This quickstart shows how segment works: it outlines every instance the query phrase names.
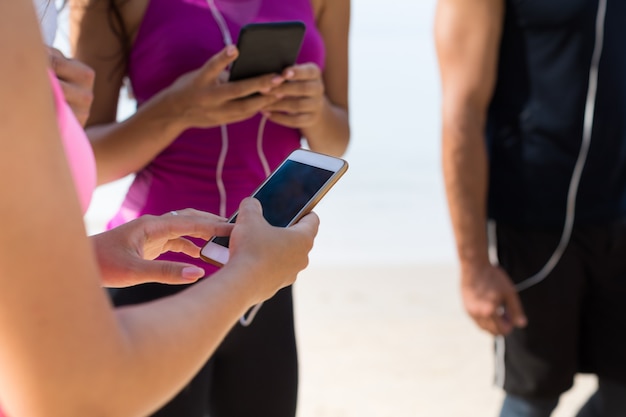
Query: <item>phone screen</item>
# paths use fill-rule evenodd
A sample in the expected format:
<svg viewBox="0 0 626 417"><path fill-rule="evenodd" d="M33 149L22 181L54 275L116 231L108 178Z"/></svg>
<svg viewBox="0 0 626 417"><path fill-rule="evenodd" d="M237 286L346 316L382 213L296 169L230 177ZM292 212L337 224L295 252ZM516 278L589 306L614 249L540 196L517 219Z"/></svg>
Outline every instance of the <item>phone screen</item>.
<svg viewBox="0 0 626 417"><path fill-rule="evenodd" d="M289 224L333 175L332 171L312 166L288 159L253 196L260 201L263 208L263 216L272 226L285 227ZM212 241L225 247L229 245L229 237L216 237ZM236 216L230 221L235 222Z"/></svg>

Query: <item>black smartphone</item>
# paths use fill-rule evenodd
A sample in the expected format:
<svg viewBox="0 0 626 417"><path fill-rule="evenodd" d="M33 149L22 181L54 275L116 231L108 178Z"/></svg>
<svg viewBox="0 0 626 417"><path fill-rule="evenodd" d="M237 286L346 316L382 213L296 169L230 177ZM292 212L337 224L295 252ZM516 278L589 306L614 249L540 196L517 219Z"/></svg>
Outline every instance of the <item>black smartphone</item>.
<svg viewBox="0 0 626 417"><path fill-rule="evenodd" d="M287 67L295 64L302 44L306 28L304 23L300 21L282 21L278 22L254 23L242 27L237 44L239 55L231 67L229 81L235 81L272 73L279 74Z"/></svg>
<svg viewBox="0 0 626 417"><path fill-rule="evenodd" d="M347 170L348 166L347 162L342 159L306 150L300 149L291 153L252 195L259 200L263 209L263 216L272 226L286 227L295 223L312 209ZM229 260L229 237L214 237L201 249L201 256L205 261L218 266L224 265ZM236 222L237 213L228 220L232 223Z"/></svg>

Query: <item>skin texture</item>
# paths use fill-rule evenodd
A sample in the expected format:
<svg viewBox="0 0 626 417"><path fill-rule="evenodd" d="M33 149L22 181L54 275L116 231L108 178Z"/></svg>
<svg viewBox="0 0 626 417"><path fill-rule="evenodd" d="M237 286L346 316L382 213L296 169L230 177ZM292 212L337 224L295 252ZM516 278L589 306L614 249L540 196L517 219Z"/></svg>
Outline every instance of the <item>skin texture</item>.
<svg viewBox="0 0 626 417"><path fill-rule="evenodd" d="M0 63L0 163L0 188L4 191L0 209L3 232L0 236L0 370L0 399L4 411L10 416L48 417L99 416L144 416L156 409L174 395L201 367L234 323L250 306L270 297L279 289L293 282L298 272L306 266L318 225L318 218L312 213L289 229L273 228L264 221L257 200L247 199L242 203L238 220L231 233L232 250L230 262L213 276L176 295L150 303L114 310L101 287L102 274L96 259L106 256L94 248L86 234L79 204L56 126L53 99L46 71L47 54L42 44L33 7L30 1L0 2L0 50L5 58ZM143 225L148 234L130 243L126 256L129 262L150 258L163 249L193 251L176 237L182 232L204 235L225 233L223 221L182 210L176 220L167 227L151 218ZM32 123L33 114L37 116L38 123Z"/></svg>
<svg viewBox="0 0 626 417"><path fill-rule="evenodd" d="M435 25L435 39L443 90L442 127L442 151L444 179L451 221L454 232L461 269L461 293L466 311L479 327L495 335L508 334L515 326L522 327L526 325L526 319L517 293L509 276L500 267L491 264L488 255L486 208L488 181L488 161L484 135L487 110L494 88L499 45L503 21L504 0L438 0Z"/></svg>
<svg viewBox="0 0 626 417"><path fill-rule="evenodd" d="M276 123L300 129L312 150L339 156L346 151L350 135L348 115L348 39L350 8L349 1L314 0L313 4L318 24L327 48L327 66L323 73L315 64L305 64L287 68L284 72L231 83L223 83L222 69L236 58L236 48L226 48L208 61L203 68L184 75L145 104L130 118L120 123L115 122L119 92L124 76L124 63L109 57L123 57L120 43L109 24L107 2L95 0L71 0L71 38L75 56L103 76L96 77L94 88L95 98L87 125L98 163L98 183L106 183L136 172L147 164L176 138L183 131L192 127L213 127L232 122L244 120L261 111ZM123 21L133 41L149 0L118 2ZM255 92L262 92L260 96L246 97Z"/></svg>
<svg viewBox="0 0 626 417"><path fill-rule="evenodd" d="M95 251L104 286L109 287L126 287L147 282L157 282L169 284L189 284L206 275L204 270L192 264L164 261L152 261L159 255L168 251L183 253L191 257L199 258L201 248L185 237L210 238L215 231L220 235L229 235L232 228L226 221L226 219L193 209L178 210L176 215L169 213L162 216L143 216L111 230L90 237Z"/></svg>
<svg viewBox="0 0 626 417"><path fill-rule="evenodd" d="M326 68L323 73L317 65L310 63L288 68L282 74L289 81L272 92L282 99L262 111L273 121L289 127L299 128L313 150L341 157L347 147L350 134L348 115L348 44L350 13L350 0L311 0L316 18L316 24L326 45Z"/></svg>
<svg viewBox="0 0 626 417"><path fill-rule="evenodd" d="M81 125L84 127L90 114L90 110L93 99L93 88L95 76L95 72L90 67L79 61L65 57L57 48L47 47L49 61L49 65L59 80L62 89L67 102Z"/></svg>

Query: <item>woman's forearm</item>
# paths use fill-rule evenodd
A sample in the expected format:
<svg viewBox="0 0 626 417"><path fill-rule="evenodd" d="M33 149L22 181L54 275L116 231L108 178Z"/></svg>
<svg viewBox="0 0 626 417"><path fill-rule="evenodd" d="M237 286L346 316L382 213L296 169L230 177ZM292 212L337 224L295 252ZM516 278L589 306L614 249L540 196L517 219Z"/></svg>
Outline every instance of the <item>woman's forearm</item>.
<svg viewBox="0 0 626 417"><path fill-rule="evenodd" d="M104 367L103 372L109 371L106 385L110 390L107 397L113 399L109 416L146 415L170 399L193 377L214 351L235 322L255 301L250 289L240 285L234 274L226 269L195 285L194 291L189 291L174 297L164 298L147 305L139 305L120 309L117 314L127 342L124 356L117 358L116 367Z"/></svg>
<svg viewBox="0 0 626 417"><path fill-rule="evenodd" d="M311 149L315 151L335 156L341 156L346 152L350 138L350 134L349 115L347 110L339 106L333 104L325 97L324 108L318 122L309 127L301 129L302 134Z"/></svg>
<svg viewBox="0 0 626 417"><path fill-rule="evenodd" d="M139 109L134 114L124 121L88 126L86 130L92 145L97 162L98 184L102 184L117 180L140 170L175 140L186 127L182 122L183 118L178 117L173 99L165 94L159 94L152 99Z"/></svg>

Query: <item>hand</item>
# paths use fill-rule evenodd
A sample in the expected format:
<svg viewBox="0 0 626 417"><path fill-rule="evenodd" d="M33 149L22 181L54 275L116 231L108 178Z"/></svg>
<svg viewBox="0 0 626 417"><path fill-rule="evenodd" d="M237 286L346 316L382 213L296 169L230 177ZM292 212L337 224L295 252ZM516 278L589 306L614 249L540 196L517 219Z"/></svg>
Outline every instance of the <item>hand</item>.
<svg viewBox="0 0 626 417"><path fill-rule="evenodd" d="M310 127L317 123L321 116L326 102L324 85L319 67L313 63L309 63L288 68L282 73L287 82L271 90L271 95L276 96L280 100L264 108L263 113L269 120L284 126L301 129Z"/></svg>
<svg viewBox="0 0 626 417"><path fill-rule="evenodd" d="M470 268L463 271L461 289L462 297L466 310L478 326L494 335L505 335L510 333L514 327L526 327L527 321L518 294L509 276L499 267L489 265L482 268Z"/></svg>
<svg viewBox="0 0 626 417"><path fill-rule="evenodd" d="M50 67L58 78L66 100L81 125L84 126L89 116L91 105L93 101L93 89L95 73L91 68L77 60L67 58L58 50L51 47L47 47Z"/></svg>
<svg viewBox="0 0 626 417"><path fill-rule="evenodd" d="M226 223L226 219L207 213L191 209L176 211L177 215L167 214L160 216L146 215L103 233L91 237L101 271L104 287L125 287L148 282L157 282L169 284L188 284L197 280L205 275L204 270L191 264L167 261L153 260L160 255L168 251L183 253L195 258L199 258L200 248L183 236L197 237L207 240L214 236L229 236L233 225Z"/></svg>
<svg viewBox="0 0 626 417"><path fill-rule="evenodd" d="M297 223L287 228L275 227L268 224L263 217L261 205L256 199L248 198L243 200L240 206L235 227L231 235L230 244L230 260L223 268L241 268L239 276L246 280L245 286L253 288L254 293L260 296L258 302L264 301L272 296L280 289L293 283L298 273L308 265L308 255L313 246L314 239L317 233L319 225L319 218L313 213L308 214Z"/></svg>
<svg viewBox="0 0 626 417"><path fill-rule="evenodd" d="M200 128L206 128L248 119L272 103L278 100L275 96L268 94L272 89L284 82L284 77L275 74L262 76L234 82L224 82L225 68L237 58L238 52L235 46L228 46L210 59L199 69L183 75L161 93L174 100L171 109L184 124L183 128L195 127ZM259 92L267 94L257 95L252 95Z"/></svg>

